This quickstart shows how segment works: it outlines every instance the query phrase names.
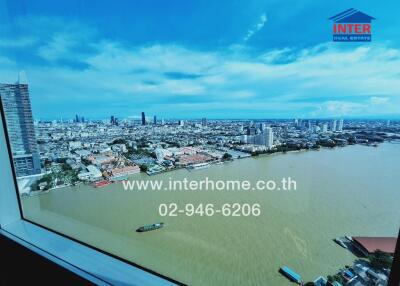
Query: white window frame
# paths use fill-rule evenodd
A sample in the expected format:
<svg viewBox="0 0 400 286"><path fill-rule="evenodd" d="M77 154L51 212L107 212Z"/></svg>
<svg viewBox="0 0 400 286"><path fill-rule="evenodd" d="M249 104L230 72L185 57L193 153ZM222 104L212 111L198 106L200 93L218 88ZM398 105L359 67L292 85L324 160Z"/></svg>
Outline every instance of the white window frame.
<svg viewBox="0 0 400 286"><path fill-rule="evenodd" d="M0 235L3 235L24 246L38 254L76 274L98 285L140 285L153 286L176 285L183 285L183 284L127 261L124 261L112 255L74 240L36 224L24 220L23 216L16 183L9 144L4 122L4 115L0 104L0 172L1 176L0 181Z"/></svg>

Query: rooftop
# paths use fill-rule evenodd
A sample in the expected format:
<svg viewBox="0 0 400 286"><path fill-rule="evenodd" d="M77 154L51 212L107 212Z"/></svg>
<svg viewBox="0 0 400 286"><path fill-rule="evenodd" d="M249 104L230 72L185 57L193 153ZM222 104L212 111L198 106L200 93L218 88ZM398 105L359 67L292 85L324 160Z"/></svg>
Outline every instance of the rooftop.
<svg viewBox="0 0 400 286"><path fill-rule="evenodd" d="M355 242L356 242L365 249L368 253L372 253L379 249L380 250L387 253L394 253L395 251L396 244L397 238L395 237L352 237Z"/></svg>

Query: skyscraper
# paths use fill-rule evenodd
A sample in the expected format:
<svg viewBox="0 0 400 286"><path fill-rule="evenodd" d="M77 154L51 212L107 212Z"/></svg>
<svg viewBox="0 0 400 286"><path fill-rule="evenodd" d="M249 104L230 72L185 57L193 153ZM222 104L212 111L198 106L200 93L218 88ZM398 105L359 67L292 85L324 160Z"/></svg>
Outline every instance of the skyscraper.
<svg viewBox="0 0 400 286"><path fill-rule="evenodd" d="M337 131L342 132L343 128L344 121L342 120L344 119L340 119L339 122L338 126Z"/></svg>
<svg viewBox="0 0 400 286"><path fill-rule="evenodd" d="M40 160L36 139L29 96L28 85L26 81L22 79L23 74L20 75L16 84L0 84L0 96L5 116L7 129L12 151L13 159L17 177L27 176L41 173Z"/></svg>
<svg viewBox="0 0 400 286"><path fill-rule="evenodd" d="M273 131L271 127L266 127L264 131L265 137L265 144L267 148L271 148L273 145Z"/></svg>
<svg viewBox="0 0 400 286"><path fill-rule="evenodd" d="M332 132L335 132L336 130L336 125L337 121L336 120L332 120L331 123L331 124L330 128Z"/></svg>
<svg viewBox="0 0 400 286"><path fill-rule="evenodd" d="M206 118L202 118L202 122L201 120L202 124L202 126L207 126L207 119Z"/></svg>
<svg viewBox="0 0 400 286"><path fill-rule="evenodd" d="M308 130L311 131L312 129L312 124L310 120L308 120Z"/></svg>
<svg viewBox="0 0 400 286"><path fill-rule="evenodd" d="M253 126L249 127L246 127L246 134L249 135L255 135L256 133L256 128Z"/></svg>
<svg viewBox="0 0 400 286"><path fill-rule="evenodd" d="M141 114L141 121L142 125L146 125L145 113L143 111Z"/></svg>
<svg viewBox="0 0 400 286"><path fill-rule="evenodd" d="M157 123L157 118L155 114L154 117L153 124L156 125Z"/></svg>

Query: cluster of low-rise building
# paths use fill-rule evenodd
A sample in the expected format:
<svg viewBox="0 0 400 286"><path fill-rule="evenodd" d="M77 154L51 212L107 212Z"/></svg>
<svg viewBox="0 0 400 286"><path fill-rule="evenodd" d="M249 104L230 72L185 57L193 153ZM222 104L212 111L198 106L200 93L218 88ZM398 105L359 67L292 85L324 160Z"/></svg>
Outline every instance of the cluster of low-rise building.
<svg viewBox="0 0 400 286"><path fill-rule="evenodd" d="M118 120L115 116L110 120L80 120L78 116L72 121L35 121L36 135L43 167L43 173L51 173L51 166L61 159L75 172L79 181L118 180L142 171L150 175L179 168L202 164L209 164L246 157L256 154L324 147L344 146L348 144L373 144L388 140L399 139L400 124L396 122L368 121L345 121L341 119L320 120L208 120L204 118L200 120L156 120L152 123L129 120Z"/></svg>

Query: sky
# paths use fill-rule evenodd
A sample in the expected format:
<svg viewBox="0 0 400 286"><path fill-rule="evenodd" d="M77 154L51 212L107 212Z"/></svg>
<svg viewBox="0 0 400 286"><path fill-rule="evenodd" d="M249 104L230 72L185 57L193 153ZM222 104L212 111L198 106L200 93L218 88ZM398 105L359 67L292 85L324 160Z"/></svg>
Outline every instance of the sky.
<svg viewBox="0 0 400 286"><path fill-rule="evenodd" d="M149 117L186 119L206 117L212 119L253 118L400 118L400 4L398 0L379 1L265 0L194 1L162 0L109 1L0 0L0 83L12 83L17 80L19 71L25 70L28 80L33 113L36 119L68 119L78 115L94 119L105 118L114 115L121 119L138 117L143 110ZM372 25L372 41L367 43L332 42L332 22L327 18L353 7L376 18Z"/></svg>

